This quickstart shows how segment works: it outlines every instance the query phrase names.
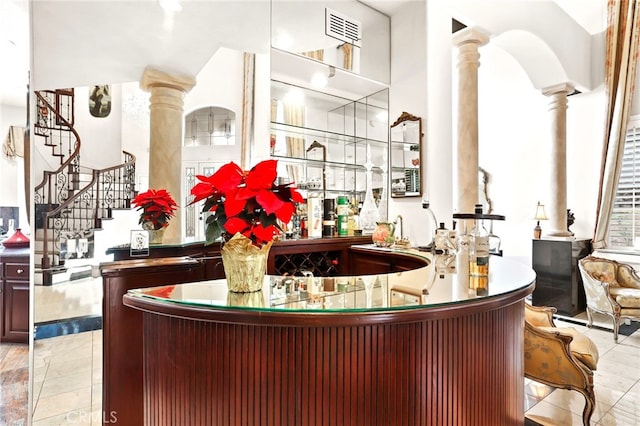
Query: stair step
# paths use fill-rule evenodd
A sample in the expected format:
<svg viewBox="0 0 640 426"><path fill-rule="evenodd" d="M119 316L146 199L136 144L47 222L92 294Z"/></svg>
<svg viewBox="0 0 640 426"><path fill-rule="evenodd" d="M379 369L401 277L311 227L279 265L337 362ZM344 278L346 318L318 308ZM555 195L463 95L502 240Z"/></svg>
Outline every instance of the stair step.
<svg viewBox="0 0 640 426"><path fill-rule="evenodd" d="M41 268L35 268L34 273L34 284L48 286L68 281L67 269L63 267L57 268L50 268L46 270L42 270Z"/></svg>

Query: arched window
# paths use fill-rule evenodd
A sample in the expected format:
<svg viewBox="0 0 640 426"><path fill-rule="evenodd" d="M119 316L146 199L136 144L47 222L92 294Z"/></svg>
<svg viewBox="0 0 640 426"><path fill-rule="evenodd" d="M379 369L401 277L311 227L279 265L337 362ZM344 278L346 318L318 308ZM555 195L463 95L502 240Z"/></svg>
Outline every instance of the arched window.
<svg viewBox="0 0 640 426"><path fill-rule="evenodd" d="M236 126L235 121L235 112L222 107L209 106L194 111L188 114L185 119L185 127L184 146L203 146L226 145L235 145L236 142L235 137Z"/></svg>

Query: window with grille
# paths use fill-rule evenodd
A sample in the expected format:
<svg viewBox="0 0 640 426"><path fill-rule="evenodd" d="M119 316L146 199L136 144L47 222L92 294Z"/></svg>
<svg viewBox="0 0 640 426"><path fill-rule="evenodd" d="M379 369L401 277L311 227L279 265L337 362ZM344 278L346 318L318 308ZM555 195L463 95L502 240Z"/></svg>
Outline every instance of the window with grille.
<svg viewBox="0 0 640 426"><path fill-rule="evenodd" d="M611 248L628 248L636 246L640 247L640 117L634 117L627 130L622 168L619 179L610 222L608 241Z"/></svg>

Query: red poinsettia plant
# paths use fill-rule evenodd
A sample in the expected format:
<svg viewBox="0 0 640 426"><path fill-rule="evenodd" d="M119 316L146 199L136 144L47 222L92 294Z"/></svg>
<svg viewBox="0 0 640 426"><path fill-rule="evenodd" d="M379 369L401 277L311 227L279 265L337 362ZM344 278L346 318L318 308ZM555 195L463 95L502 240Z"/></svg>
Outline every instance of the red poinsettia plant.
<svg viewBox="0 0 640 426"><path fill-rule="evenodd" d="M141 211L138 223L142 225L144 229L152 229L157 230L168 226L170 220L175 214L177 208L177 204L168 192L164 189L157 190L149 189L149 190L139 194L132 199L132 203L135 208Z"/></svg>
<svg viewBox="0 0 640 426"><path fill-rule="evenodd" d="M285 224L291 220L296 208L295 204L305 201L292 183L276 185L277 171L277 160L269 160L260 162L248 171L243 171L234 161L224 165L209 177L198 175L199 182L190 191L195 197L192 204L205 199L202 212L214 212L207 220L206 237L206 245L210 244L221 236L226 241L238 233L250 239L253 245L260 248L275 238L282 230L278 221Z"/></svg>

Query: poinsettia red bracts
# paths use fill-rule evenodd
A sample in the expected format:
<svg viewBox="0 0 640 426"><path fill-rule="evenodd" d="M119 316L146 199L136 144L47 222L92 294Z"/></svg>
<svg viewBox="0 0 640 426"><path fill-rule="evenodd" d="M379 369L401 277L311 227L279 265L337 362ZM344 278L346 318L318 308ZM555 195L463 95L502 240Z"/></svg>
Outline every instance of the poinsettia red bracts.
<svg viewBox="0 0 640 426"><path fill-rule="evenodd" d="M169 220L174 216L177 205L169 193L164 189L157 190L149 189L149 190L139 194L131 200L134 207L141 211L139 220L139 224L150 221L153 225L153 229L159 229L168 226Z"/></svg>
<svg viewBox="0 0 640 426"><path fill-rule="evenodd" d="M196 175L200 182L192 188L191 193L194 197L193 203L206 200L202 211L215 213L207 220L206 244L210 244L222 234L231 237L237 233L241 233L252 240L253 244L259 247L274 239L280 229L277 220L288 224L295 211L295 203L305 201L292 183L279 185L275 185L277 174L277 160L266 160L259 163L246 173L234 162L226 164L209 177Z"/></svg>

